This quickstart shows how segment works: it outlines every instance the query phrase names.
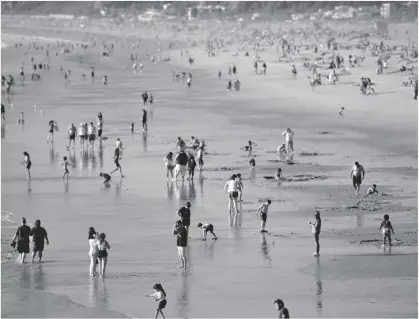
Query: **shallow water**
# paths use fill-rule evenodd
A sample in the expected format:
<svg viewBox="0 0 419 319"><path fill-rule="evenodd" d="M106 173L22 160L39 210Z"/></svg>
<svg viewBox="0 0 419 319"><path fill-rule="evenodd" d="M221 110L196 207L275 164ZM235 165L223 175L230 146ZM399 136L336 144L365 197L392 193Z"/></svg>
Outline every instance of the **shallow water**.
<svg viewBox="0 0 419 319"><path fill-rule="evenodd" d="M73 72L72 83L66 87L59 76L60 61L53 59L51 72L39 83L30 83L23 88L16 88L12 101L14 108L8 109L2 148L2 211L12 212L10 220L2 222L2 256L9 256L2 265L2 313L4 317L151 317L155 307L154 302L144 296L156 282L162 283L168 295L167 317L272 317L275 313L271 303L277 298L284 299L293 317L417 317L417 247L394 247L390 253L375 245L363 246L350 244L347 238L325 235L322 239L322 257L317 260L311 256L314 246L308 223L314 207L341 205L348 200L348 160L345 156L349 148L353 148L352 156L363 154L363 166L379 165L370 180L380 177L380 171L399 163L417 168L417 159L404 152L377 162L383 151L360 142L365 134L342 128L339 138L316 136L313 144L313 132L323 131L322 125L300 123L296 152L326 150L333 155L310 157L295 156L296 165L281 165L286 175L308 173L329 175L326 180L279 184L261 179L270 171L274 174L278 165L267 161L277 157L265 150L275 150L282 139L272 112L261 111L254 117L252 101L226 101L224 86L198 72L194 72L193 89L188 93L182 84L172 82L170 65L145 63L144 73L133 76L129 68L121 68L127 56L102 61L76 52L62 63ZM210 154L204 158L204 180L196 177L194 182L166 182L163 162L164 155L173 150L178 135L187 140L192 135L205 140ZM22 215L31 222L40 218L50 237L51 245L45 248L45 264L18 264L8 245L14 228ZM65 129L71 122L94 121L98 111L103 113L105 122L104 133L109 139L92 154L82 154L77 144L74 152L65 150ZM87 230L89 225L106 234L111 247L105 283L88 277L88 253ZM214 170L225 167L242 172L244 182L243 227L228 230L226 197L223 191L224 182L232 172ZM175 211L188 200L192 202L192 226L188 250L189 264L186 272L177 269L176 239L170 235L176 216ZM98 175L113 169L113 148L117 137L122 139L125 148L121 162L126 177L121 181L116 173L109 188L104 187ZM149 113L149 130L146 135L140 131L141 93L145 90L152 92L156 101ZM268 222L269 234L262 236L259 231L259 220L254 214L259 203L268 197L276 200L271 207ZM16 72L24 53L2 49L5 72ZM219 241L199 241L198 222L213 222ZM258 169L253 173L248 171L248 154L239 150L250 138L260 145L254 150ZM414 203L417 195L417 169L404 183L406 200ZM326 234L329 227L352 229L360 227L356 216L333 223L333 215L329 226L323 223ZM24 168L19 165L24 149L31 153L33 178L28 182ZM52 146L45 142L50 118L58 120L60 129ZM68 184L62 181L60 164L63 156L68 156L73 165ZM83 82L79 75L94 63L98 77L97 83ZM400 182L400 174L389 173L389 183L381 182L386 191ZM100 79L106 70L110 86L105 90ZM18 125L16 119L21 111L25 112L25 126ZM127 128L133 120L137 130L132 135ZM82 68L78 62L79 55L89 62Z"/></svg>

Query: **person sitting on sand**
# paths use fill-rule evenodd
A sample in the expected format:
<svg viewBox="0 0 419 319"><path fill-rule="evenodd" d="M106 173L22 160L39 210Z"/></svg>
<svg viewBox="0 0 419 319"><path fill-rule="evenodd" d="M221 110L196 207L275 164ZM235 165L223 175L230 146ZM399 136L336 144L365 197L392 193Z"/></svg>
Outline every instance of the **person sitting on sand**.
<svg viewBox="0 0 419 319"><path fill-rule="evenodd" d="M197 227L201 229L202 229L202 238L205 242L207 235L208 231L209 232L213 235L214 238L212 239L216 240L218 239L215 233L214 232L214 228L212 224L206 224L198 223Z"/></svg>
<svg viewBox="0 0 419 319"><path fill-rule="evenodd" d="M100 173L100 175L99 176L104 178L103 184L104 182L104 184L108 184L111 179L111 176L108 174L104 173Z"/></svg>
<svg viewBox="0 0 419 319"><path fill-rule="evenodd" d="M257 146L257 144L249 140L248 143L249 144L240 148L242 150L248 151L252 151L252 147L255 146Z"/></svg>
<svg viewBox="0 0 419 319"><path fill-rule="evenodd" d="M267 232L265 229L267 219L268 209L271 204L271 200L268 199L267 201L260 206L257 210L256 215L260 215L261 221L261 231L262 233Z"/></svg>
<svg viewBox="0 0 419 319"><path fill-rule="evenodd" d="M380 226L379 231L382 229L383 239L383 245L385 245L386 241L387 238L390 247L392 245L391 240L391 232L392 232L394 236L394 231L391 223L389 220L389 215L387 214L385 214L383 218L383 220Z"/></svg>
<svg viewBox="0 0 419 319"><path fill-rule="evenodd" d="M284 302L280 299L278 299L274 301L274 305L276 309L277 309L279 313L278 312L278 317L279 319L283 319L290 318L289 312L287 308L285 307Z"/></svg>
<svg viewBox="0 0 419 319"><path fill-rule="evenodd" d="M373 194L377 194L378 196L378 191L376 187L377 187L376 184L373 184L372 187L370 187L367 191L367 196L372 196Z"/></svg>

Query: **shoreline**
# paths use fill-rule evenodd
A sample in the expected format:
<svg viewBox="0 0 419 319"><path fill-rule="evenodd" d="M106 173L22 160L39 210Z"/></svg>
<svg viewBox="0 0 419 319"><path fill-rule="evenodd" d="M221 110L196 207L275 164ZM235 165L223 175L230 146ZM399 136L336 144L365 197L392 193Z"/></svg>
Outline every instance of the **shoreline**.
<svg viewBox="0 0 419 319"><path fill-rule="evenodd" d="M372 245L366 245L350 244L351 240L359 241L365 239L374 239L380 236L375 230L378 220L384 211L391 211L392 220L400 216L397 233L402 235L404 243L410 245L393 248L394 257L389 256L391 265L387 272L380 267L379 271L383 276L385 282L387 278L393 278L393 269L397 269L412 280L410 268L414 263L411 259L410 254L417 255L417 236L415 236L413 227L417 221L413 221L411 214L416 216L417 210L414 204L396 204L406 196L407 203L413 202L417 194L417 189L414 185L415 177L417 183L417 166L413 166L415 157L405 151L406 157L402 158L399 154L385 154L386 147L392 149L396 143L406 132L401 129L395 130L392 143L388 147L384 141L377 141L377 137L371 133L375 128L365 128L365 122L359 120L360 116L356 115L348 120L341 132L337 132L339 128L337 124L332 127L336 133L326 137L312 134L318 131L323 131L322 125L333 124L323 116L333 109L331 118L335 117L333 101L323 109L318 108L331 96L335 98L332 92L327 89L327 97L320 94L319 100L307 100L312 102L313 112L316 116L310 117L311 123L301 123L301 117L297 116L307 110L304 105L308 98L302 98L297 104L291 97L299 92L308 93L305 84L299 83L289 88L289 97L280 101L270 100L285 92L287 88L275 91L275 86L251 76L251 68L249 62L249 71L241 75L242 69L246 70L246 61L240 61L239 70L240 79L243 83L242 91L234 94L230 99L225 92L225 81L217 82L216 75L217 66L207 62L203 54L197 51L197 71L193 70L194 75L193 90L190 95L184 97L181 86L173 88L169 86L170 81L164 78L165 73L170 79L170 66L164 66L154 65L145 60L145 70L148 78L153 79L154 73L161 77L160 82L145 83L146 79L138 79L141 87L157 86L163 88L156 96L156 111L155 120L151 121L151 139L146 150L141 141L141 137L134 137L132 142L127 140L129 152L136 152L135 159L143 170L149 169L152 174L162 171L163 166L156 168L149 161L156 156L160 160L161 145L156 143L166 143L168 135L174 140L180 127L186 132L180 136L187 136L187 133L193 134L194 130L204 134L213 134L204 137L215 149L217 155L208 156L206 160L206 173L212 177L204 181L205 185L205 198L203 194L204 187L197 182L197 199L193 198L191 194L185 196L182 192L191 192L192 186L186 184L187 191L182 190L183 185L178 186L179 200L173 204L179 206L189 196L194 200L199 218L213 219L217 222L217 235L221 234L225 239L225 247L218 245L217 250L218 257L212 267L206 268L205 262L209 264L213 260L201 250L202 247L192 244L191 249L195 256L199 256L204 259L192 261L194 265L189 276L194 279L194 274L210 278L222 268L228 274L238 273L242 275L242 283L236 282L237 285L251 284L256 285L257 289L262 288L250 279L244 263L250 268L259 269L255 264L256 260L245 258L244 250L248 249L248 255L255 256L253 249L259 245L254 242L254 236L258 237L257 229L259 222L252 217L254 208L261 199L268 197L279 198L280 202L275 203L276 207L270 212L269 227L273 235L267 240L272 260L281 262L276 264L281 273L290 268L305 269L304 273L316 272L311 262L312 258L297 256L303 252L311 251L313 244L310 230L307 226L307 220L311 220L309 205L313 203L328 203L333 209L341 205L344 212L332 209L323 216L325 225L330 225L324 229L322 263L330 277L323 275L325 290L329 292L324 295L325 302L334 300L332 291L337 292L333 285L327 283L330 278L337 280L342 277L347 278L345 283L349 288L356 284L361 278L356 277L352 282L351 268L344 268L346 260L352 267L359 262L363 266L369 255L376 258L382 254L381 249ZM239 153L234 149L241 140L253 139L253 135L260 147L257 151L257 181L245 177L246 185L246 193L250 200L243 204L243 208L247 225L241 234L235 234L224 229L224 222L220 222L220 215L214 211L225 208L225 199L217 187L231 172L214 171L222 166L245 172L247 161L245 153ZM271 183L259 181L263 175L268 175L270 170L274 171L278 164L267 161L277 158L269 150L268 145L272 145L271 150L275 149L282 139L280 134L287 126L300 128L296 137L296 147L299 153L303 151L313 151L314 144L317 152L332 153L331 156L302 157L297 154L295 159L301 163L290 166L280 163L287 177L304 172L318 174L324 169L329 172L330 177L324 181L310 181L303 183L283 183L281 188ZM214 293L216 287L207 282L200 282L196 277L190 284L194 282L199 286L206 288L205 292L208 296L208 302L207 306L197 295L188 307L176 305L176 300L175 293L179 288L178 284L172 282L172 277L177 278L178 273L173 271L169 265L175 261L176 255L156 256L147 248L141 246L142 251L137 248L133 250L141 257L149 253L156 258L164 258L159 262L163 265L156 265L160 270L154 269L150 271L151 279L140 279L147 281L146 286L150 286L150 281L165 279L172 297L170 303L170 307L176 307L177 317L188 316L195 316L203 310L208 314L222 315L211 308L215 303L223 303ZM124 182L122 193L124 197L123 201L115 196L115 200L121 207L121 213L128 221L119 221L118 229L128 228L142 216L130 215L126 207L133 209L138 201L153 212L173 210L171 205L163 204L154 193L160 190L159 184L164 182L164 178L160 176L145 176L141 173L141 185L136 185L138 181L128 178ZM368 205L357 209L354 217L354 210L349 208L356 199L347 195L352 191L345 163L352 161L342 155L350 147L354 147L353 158L361 153L365 158L361 163L366 166L369 181L381 181L381 192L389 193L393 196L364 199L364 202L371 202L372 206L382 206L377 210L368 211ZM114 240L118 242L116 250L113 254L113 271L110 267L109 290L113 292L115 306L111 309L135 309L135 303L131 305L126 304L137 298L129 294L126 301L118 300L117 295L123 293L118 286L129 287L130 270L133 274L139 271L135 267L131 270L129 263L144 265L142 258L138 261L135 256L126 256L126 248L124 244L132 238L141 243L146 239L124 235L123 239L119 239L113 234ZM61 218L74 227L76 223L64 215L55 217L49 212L43 212L41 204L38 199L42 192L55 192L56 196L63 199L47 177L40 177L33 181L32 199L27 198L39 210L35 214L41 214L43 219L48 218L50 223L54 222L62 225ZM295 277L285 278L274 278L284 285L290 285L290 294L294 296L287 303L294 314L299 312L298 303L308 304L307 295L301 296L293 291L292 283ZM110 72L110 87L115 96L124 84L131 90L134 84L121 83L117 90L111 88L119 83L112 82L114 77L121 79L126 78L125 73L115 68L111 69L108 63L98 67L99 73L109 67ZM54 282L50 287L56 293L61 293L70 295L72 299L82 298L81 292L74 288L67 288L58 282ZM391 167L407 158L412 162L413 170L407 171L405 176L408 180L400 180L400 175L396 169L388 170L387 166ZM24 183L14 172L8 172L9 177L2 178L3 184L10 185L10 191L18 194L17 185L21 188ZM89 223L98 222L95 215L90 212L83 212L86 216L76 210L82 209L82 203L73 201L76 212L72 212L72 219L85 218L85 222ZM286 66L269 66L268 75L280 82L285 80L289 75L282 76L281 72L285 72ZM162 126L171 123L171 116L181 114L184 119L195 119L198 123L187 123L187 121L173 123L174 127L169 130L163 130ZM72 182L80 187L80 183L85 183L87 188L92 187L93 181L81 178L87 171L84 169L76 172ZM59 243L63 243L55 229L55 238L59 242L50 248L48 259L58 259L60 255ZM67 258L74 257L76 261L73 267L77 268L77 275L86 266L78 255L73 250ZM329 308L324 308L323 313L317 308L317 316L338 315L339 311L329 304ZM163 235L162 239L155 240L156 249L166 246L172 242L169 235ZM48 102L47 114L55 117L64 110L61 107L54 110L54 103ZM98 203L102 209L103 219L111 221L115 212L102 207L101 203ZM373 279L372 274L366 271L365 280L369 285L382 283ZM141 170L125 159L132 176ZM385 119L385 113L377 118L378 126L386 126L389 120ZM122 116L116 113L114 123L109 120L106 124L110 126L119 125ZM349 141L365 139L365 135L370 138L371 142L360 145L358 143L351 144ZM173 59L170 65L187 67L186 62ZM27 131L36 126L30 122L40 121L30 114ZM364 314L372 314L372 306L361 305ZM362 126L362 133L354 134L349 132L357 125ZM229 303L235 308L243 299L235 298ZM264 305L265 301L258 299L253 301L256 308ZM99 102L94 101L91 107L90 113L96 112ZM395 288L400 287L397 279L387 279ZM383 155L383 160L381 166L377 167L376 156ZM153 306L151 302L145 304L144 309L151 313ZM9 142L4 147L11 150L12 155L17 154ZM397 305L398 314L406 314L409 309L402 309ZM81 85L76 83L72 89L82 93ZM100 192L92 190L91 198L102 196ZM100 200L109 204L113 203L110 198L100 197ZM18 134L14 124L9 124L12 134ZM302 285L305 289L309 289L305 282L313 279L304 277ZM236 260L228 260L230 251L235 253ZM111 156L111 147L107 147L105 159ZM256 312L248 309L246 313L251 316L258 316ZM166 227L168 223L160 222L153 227ZM229 57L219 57L224 63L229 63ZM119 61L125 61L122 54L114 57ZM214 132L211 128L211 124L217 124L218 131ZM270 243L271 240L283 245L275 249L275 245ZM181 291L194 292L193 288L187 289L180 286ZM129 104L124 108L128 115L132 108ZM47 191L36 187L42 183L47 187ZM270 312L257 308L262 311L261 316L268 316ZM292 112L287 112L287 103L293 106ZM42 151L36 151L36 158L42 158ZM224 140L227 135L234 143L230 144ZM265 285L268 283L266 278L260 278L261 283ZM353 110L360 110L366 104L360 104ZM142 220L141 226L150 225L147 220ZM115 97L109 102L112 104L122 97ZM381 106L374 103L373 110L379 110ZM9 205L16 198L14 194L8 201ZM132 284L138 283L138 279L133 275ZM407 150L407 145L400 144L400 149ZM63 121L69 113L57 118ZM52 173L47 168L43 174L47 175ZM207 74L213 74L214 79L208 79ZM68 99L66 93L56 93L63 94L62 99ZM398 116L402 119L406 117L406 112ZM170 220L174 218L171 213L166 215ZM221 278L214 281L222 286ZM234 312L229 312L223 315L234 316ZM340 146L338 141L344 141L348 143ZM146 200L150 195L156 202ZM402 213L402 209L408 209L412 212ZM375 263L368 261L367 269ZM338 259L334 267L331 259ZM78 191L72 186L70 193ZM280 124L275 117L280 114ZM412 126L406 126L406 131L410 131ZM127 262L127 269L120 267ZM226 122L218 121L222 118L227 118ZM185 100L177 101L179 95ZM205 98L213 100L206 104ZM379 148L369 149L374 144ZM294 198L302 203L293 203ZM353 97L350 101L360 101ZM300 310L300 315L308 315ZM392 108L384 106L385 111ZM143 301L137 302L143 307ZM178 52L171 52L175 57ZM70 63L72 70L75 63ZM13 207L20 207L16 202ZM285 205L290 210L283 210ZM108 113L114 111L109 107ZM380 310L379 314L382 315L384 310ZM372 171L367 170L374 165ZM65 196L64 200L72 200ZM157 130L160 135L152 132ZM262 96L256 97L256 92ZM406 144L411 145L410 139ZM212 88L212 92L205 88ZM119 136L122 132L116 131ZM77 235L80 231L74 230ZM186 99L190 105L185 104ZM349 209L344 208L345 203ZM305 205L306 209L300 210ZM338 246L340 251L335 251ZM201 120L207 123L199 123ZM355 149L356 144L360 148ZM81 180L77 180L77 174ZM10 208L14 213L18 212ZM150 265L154 265L151 259ZM61 269L62 265L56 265ZM270 271L266 267L265 272ZM328 194L333 196L329 199ZM408 294L409 288L405 289ZM100 303L99 308L104 306ZM311 312L314 307L310 306ZM24 98L16 96L17 99ZM110 136L110 132L105 133ZM123 138L128 139L128 135ZM335 189L340 186L340 190ZM118 281L114 279L120 277ZM242 297L247 298L247 294ZM291 249L287 248L289 244Z"/></svg>

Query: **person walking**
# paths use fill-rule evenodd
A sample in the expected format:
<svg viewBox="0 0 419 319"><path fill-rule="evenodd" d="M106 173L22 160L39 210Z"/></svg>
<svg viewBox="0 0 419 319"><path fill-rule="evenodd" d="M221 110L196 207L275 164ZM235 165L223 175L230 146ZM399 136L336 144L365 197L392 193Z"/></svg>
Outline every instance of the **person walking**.
<svg viewBox="0 0 419 319"><path fill-rule="evenodd" d="M42 226L41 228L41 221L36 219L35 223L35 227L32 228L30 232L29 236L32 236L33 246L32 263L34 263L34 259L38 252L39 263L42 263L42 259L44 247L45 239L48 246L49 245L49 241L48 237L47 232Z"/></svg>
<svg viewBox="0 0 419 319"><path fill-rule="evenodd" d="M14 237L11 246L15 248L17 243L17 251L19 252L20 256L20 263L25 263L26 256L29 252L29 238L31 230L29 226L26 225L26 218L22 217L22 225L18 227Z"/></svg>
<svg viewBox="0 0 419 319"><path fill-rule="evenodd" d="M365 172L363 166L361 165L357 162L355 162L355 164L352 169L350 175L351 179L352 177L353 186L356 191L356 196L358 196L360 188L361 183L365 176Z"/></svg>

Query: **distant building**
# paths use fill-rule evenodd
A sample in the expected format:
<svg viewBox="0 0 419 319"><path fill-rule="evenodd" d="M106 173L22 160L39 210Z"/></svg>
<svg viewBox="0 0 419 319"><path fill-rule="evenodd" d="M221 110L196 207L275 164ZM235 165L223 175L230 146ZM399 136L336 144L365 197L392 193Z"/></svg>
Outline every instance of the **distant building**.
<svg viewBox="0 0 419 319"><path fill-rule="evenodd" d="M384 3L380 8L380 15L384 18L389 19L391 15L391 4L389 3Z"/></svg>

